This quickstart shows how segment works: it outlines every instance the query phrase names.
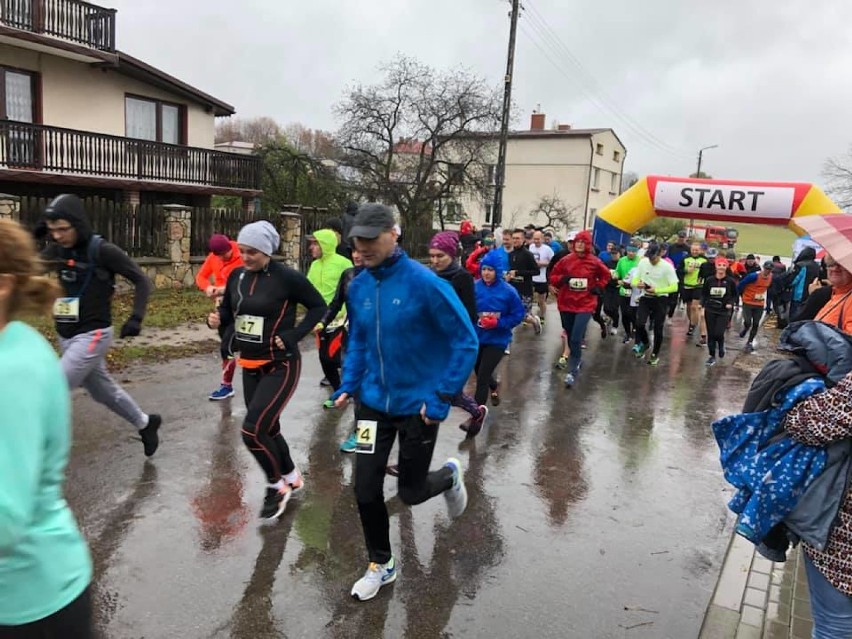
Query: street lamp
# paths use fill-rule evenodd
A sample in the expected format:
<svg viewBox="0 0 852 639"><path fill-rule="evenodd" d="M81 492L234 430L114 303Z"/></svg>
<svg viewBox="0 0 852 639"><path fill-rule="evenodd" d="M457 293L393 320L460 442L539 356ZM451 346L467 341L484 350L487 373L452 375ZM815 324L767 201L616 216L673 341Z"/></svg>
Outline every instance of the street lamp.
<svg viewBox="0 0 852 639"><path fill-rule="evenodd" d="M701 178L701 168L703 155L703 151L715 148L718 148L719 145L711 145L699 149L698 156L697 168L696 172L695 177L699 179ZM690 218L690 238L693 234L694 230L694 218Z"/></svg>

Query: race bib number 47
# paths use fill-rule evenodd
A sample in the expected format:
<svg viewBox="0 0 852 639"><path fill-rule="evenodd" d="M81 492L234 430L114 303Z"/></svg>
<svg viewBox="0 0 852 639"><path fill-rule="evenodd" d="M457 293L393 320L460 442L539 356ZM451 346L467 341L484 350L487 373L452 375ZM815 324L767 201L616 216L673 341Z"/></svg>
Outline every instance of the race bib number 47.
<svg viewBox="0 0 852 639"><path fill-rule="evenodd" d="M375 451L375 447L377 431L377 421L371 420L358 420L356 426L356 453L367 454L373 454Z"/></svg>
<svg viewBox="0 0 852 639"><path fill-rule="evenodd" d="M262 342L264 329L264 318L250 315L240 315L235 320L235 336L238 340L247 342L258 343Z"/></svg>
<svg viewBox="0 0 852 639"><path fill-rule="evenodd" d="M712 297L724 297L726 291L726 287L710 287L710 293Z"/></svg>
<svg viewBox="0 0 852 639"><path fill-rule="evenodd" d="M80 302L79 298L73 297L63 297L56 300L53 307L53 311L54 319L59 323L77 323L79 320L79 308Z"/></svg>

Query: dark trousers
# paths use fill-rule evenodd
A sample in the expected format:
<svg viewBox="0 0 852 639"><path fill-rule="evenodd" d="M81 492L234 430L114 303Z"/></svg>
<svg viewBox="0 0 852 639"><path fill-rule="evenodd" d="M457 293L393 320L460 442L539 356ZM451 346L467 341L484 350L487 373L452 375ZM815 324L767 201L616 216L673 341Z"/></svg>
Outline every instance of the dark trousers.
<svg viewBox="0 0 852 639"><path fill-rule="evenodd" d="M90 586L88 586L76 599L63 608L49 616L37 621L17 626L0 626L0 639L89 639L93 636Z"/></svg>
<svg viewBox="0 0 852 639"><path fill-rule="evenodd" d="M752 343L757 334L763 313L763 306L757 306L743 305L742 309L742 313L744 329L749 331L747 343Z"/></svg>
<svg viewBox="0 0 852 639"><path fill-rule="evenodd" d="M667 315L668 318L673 318L675 312L677 308L679 301L679 294L677 295L670 295L669 297Z"/></svg>
<svg viewBox="0 0 852 639"><path fill-rule="evenodd" d="M582 313L560 312L562 327L565 332L570 350L569 369L572 374L576 375L579 370L582 357L582 342L584 338L589 321L592 317L592 313Z"/></svg>
<svg viewBox="0 0 852 639"><path fill-rule="evenodd" d="M668 297L658 297L646 295L639 299L636 321L636 342L646 347L650 346L650 338L646 327L650 318L653 323L654 340L652 354L658 356L662 345L666 315L668 310Z"/></svg>
<svg viewBox="0 0 852 639"><path fill-rule="evenodd" d="M339 364L320 353L319 359L324 376L328 381L332 390L337 390L341 384L341 378Z"/></svg>
<svg viewBox="0 0 852 639"><path fill-rule="evenodd" d="M705 319L707 330L708 349L711 356L715 357L717 350L720 357L724 357L725 351L725 334L729 318L728 309L723 309L716 311L705 309Z"/></svg>
<svg viewBox="0 0 852 639"><path fill-rule="evenodd" d="M620 307L620 296L617 289L606 288L603 298L603 308L604 312L612 321L612 326L617 329L619 327Z"/></svg>
<svg viewBox="0 0 852 639"><path fill-rule="evenodd" d="M476 377L476 388L474 398L477 405L485 405L489 395L489 390L494 390L498 387L498 383L494 378L494 372L505 354L505 349L494 345L480 345L477 358L474 369Z"/></svg>
<svg viewBox="0 0 852 639"><path fill-rule="evenodd" d="M274 484L285 475L291 473L295 467L290 455L289 446L281 434L279 416L288 403L298 384L301 366L300 358L296 357L286 362L274 362L260 369L243 369L244 398L248 410L242 428L243 442L255 458L265 473L270 484Z"/></svg>
<svg viewBox="0 0 852 639"><path fill-rule="evenodd" d="M622 321L625 329L626 335L631 336L633 335L635 329L636 315L636 308L630 305L630 296L620 296L620 304Z"/></svg>
<svg viewBox="0 0 852 639"><path fill-rule="evenodd" d="M371 454L356 454L355 481L354 487L370 562L386 564L392 557L389 535L389 521L383 490L388 459L395 440L399 435L398 469L398 496L405 503L411 505L422 503L452 487L453 479L452 471L447 466L433 472L429 471L439 426L425 424L420 415L398 417L379 412L362 404L358 409L356 416L358 420L371 420L377 422L375 452Z"/></svg>

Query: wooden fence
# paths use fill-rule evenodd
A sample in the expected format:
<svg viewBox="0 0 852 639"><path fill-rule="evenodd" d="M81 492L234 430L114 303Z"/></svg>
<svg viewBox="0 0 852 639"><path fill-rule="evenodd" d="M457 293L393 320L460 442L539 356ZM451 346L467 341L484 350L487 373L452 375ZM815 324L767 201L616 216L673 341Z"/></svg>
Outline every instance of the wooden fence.
<svg viewBox="0 0 852 639"><path fill-rule="evenodd" d="M240 229L245 225L252 222L268 218L268 215L246 211L241 209L205 208L195 207L192 213L192 222L190 252L192 256L208 255L208 244L210 237L214 234L224 234L235 241Z"/></svg>
<svg viewBox="0 0 852 639"><path fill-rule="evenodd" d="M164 210L156 205L135 205L124 203L118 203L102 198L90 197L83 200L84 209L94 231L124 250L132 257L166 257L166 243L164 219ZM45 208L52 198L20 197L20 222L32 229L43 215Z"/></svg>

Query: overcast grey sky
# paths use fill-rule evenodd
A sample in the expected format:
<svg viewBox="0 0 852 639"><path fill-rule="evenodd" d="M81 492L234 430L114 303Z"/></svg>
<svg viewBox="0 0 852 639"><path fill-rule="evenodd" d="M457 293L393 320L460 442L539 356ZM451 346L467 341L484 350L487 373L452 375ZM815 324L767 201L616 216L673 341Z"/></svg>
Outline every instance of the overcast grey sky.
<svg viewBox="0 0 852 639"><path fill-rule="evenodd" d="M526 0L518 41L513 99L520 115L515 127L527 127L530 112L539 105L549 118L578 127L612 127L628 148L626 170L682 176L694 171L698 148L718 143L719 148L705 152L703 168L716 178L819 181L824 158L844 152L852 139L852 83L848 78L852 63L852 2L845 0L804 1L722 0L701 3L678 0ZM503 76L508 32L508 0L188 0L117 0L103 3L118 9L118 47L234 105L241 117L268 115L281 122L333 130L336 126L331 108L350 83L376 81L378 64L402 51L438 68L463 64L498 84Z"/></svg>

